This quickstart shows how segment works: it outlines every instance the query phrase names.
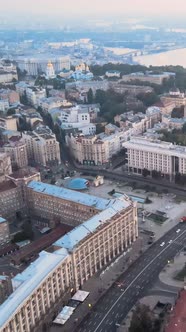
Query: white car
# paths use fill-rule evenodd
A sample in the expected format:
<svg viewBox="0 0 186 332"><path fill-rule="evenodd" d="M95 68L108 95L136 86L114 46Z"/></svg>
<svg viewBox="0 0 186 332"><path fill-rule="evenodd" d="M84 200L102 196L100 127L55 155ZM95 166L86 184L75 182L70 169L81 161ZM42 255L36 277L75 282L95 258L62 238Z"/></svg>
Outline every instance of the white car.
<svg viewBox="0 0 186 332"><path fill-rule="evenodd" d="M163 247L165 244L165 242L162 242L160 245L160 247Z"/></svg>
<svg viewBox="0 0 186 332"><path fill-rule="evenodd" d="M179 233L180 231L180 229L178 229L177 228L176 233Z"/></svg>
<svg viewBox="0 0 186 332"><path fill-rule="evenodd" d="M167 243L171 244L173 241L174 240L171 240Z"/></svg>

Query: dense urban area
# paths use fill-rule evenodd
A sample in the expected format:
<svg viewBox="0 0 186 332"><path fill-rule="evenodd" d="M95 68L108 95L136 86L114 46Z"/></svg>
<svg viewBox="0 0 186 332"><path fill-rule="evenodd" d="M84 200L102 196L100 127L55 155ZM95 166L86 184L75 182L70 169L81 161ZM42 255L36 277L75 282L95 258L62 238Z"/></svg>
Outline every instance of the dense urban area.
<svg viewBox="0 0 186 332"><path fill-rule="evenodd" d="M90 27L84 33L80 30L73 31L66 25L61 31L29 30L10 30L0 20L0 148L0 332L73 332L185 332L186 292L185 288L186 266L186 69L179 65L148 66L140 63L140 57L179 49L186 44L186 34L161 29L161 34L155 30L125 31L113 32L107 27L104 32L99 29L93 32ZM126 49L123 53L113 51L117 49Z"/></svg>

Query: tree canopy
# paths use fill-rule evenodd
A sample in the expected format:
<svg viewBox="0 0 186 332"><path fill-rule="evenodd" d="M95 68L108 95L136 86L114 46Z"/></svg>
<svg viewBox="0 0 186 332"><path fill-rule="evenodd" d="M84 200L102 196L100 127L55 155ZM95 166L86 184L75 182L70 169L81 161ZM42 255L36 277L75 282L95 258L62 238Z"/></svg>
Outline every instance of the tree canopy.
<svg viewBox="0 0 186 332"><path fill-rule="evenodd" d="M161 321L160 319L156 319L154 316L154 315L148 306L144 305L138 305L136 309L133 313L131 323L129 328L129 332L158 332L160 331Z"/></svg>

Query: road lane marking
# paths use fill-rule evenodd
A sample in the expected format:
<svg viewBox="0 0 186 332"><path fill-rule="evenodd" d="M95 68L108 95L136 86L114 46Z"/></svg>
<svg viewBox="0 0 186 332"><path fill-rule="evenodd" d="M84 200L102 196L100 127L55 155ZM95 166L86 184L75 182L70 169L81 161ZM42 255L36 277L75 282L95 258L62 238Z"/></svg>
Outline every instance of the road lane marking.
<svg viewBox="0 0 186 332"><path fill-rule="evenodd" d="M185 230L174 239L173 242L169 244L160 251L160 253L149 262L148 265L143 268L143 269L135 278L129 285L126 289L118 298L113 304L109 310L107 312L94 331L95 332L97 332L99 328L102 324L106 318L113 309L115 306L128 290L135 282L138 278L139 276L143 274L143 273L160 255L168 248L172 245L175 244L173 243L184 234L186 233L186 230ZM103 330L101 328L100 332Z"/></svg>

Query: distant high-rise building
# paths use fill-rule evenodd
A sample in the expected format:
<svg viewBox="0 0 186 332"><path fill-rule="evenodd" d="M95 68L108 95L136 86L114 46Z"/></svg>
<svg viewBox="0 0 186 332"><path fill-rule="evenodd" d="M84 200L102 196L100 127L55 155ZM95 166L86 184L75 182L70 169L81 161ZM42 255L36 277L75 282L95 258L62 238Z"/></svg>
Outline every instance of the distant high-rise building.
<svg viewBox="0 0 186 332"><path fill-rule="evenodd" d="M18 66L22 71L25 70L29 76L30 75L36 76L40 73L45 73L48 62L49 61L45 59L50 59L52 66L53 64L54 70L55 72L59 72L63 70L63 69L70 70L70 58L68 57L52 57L52 56L48 54L48 57L46 54L42 55L38 56L34 57L36 58L27 58L23 56L19 57L16 61Z"/></svg>

